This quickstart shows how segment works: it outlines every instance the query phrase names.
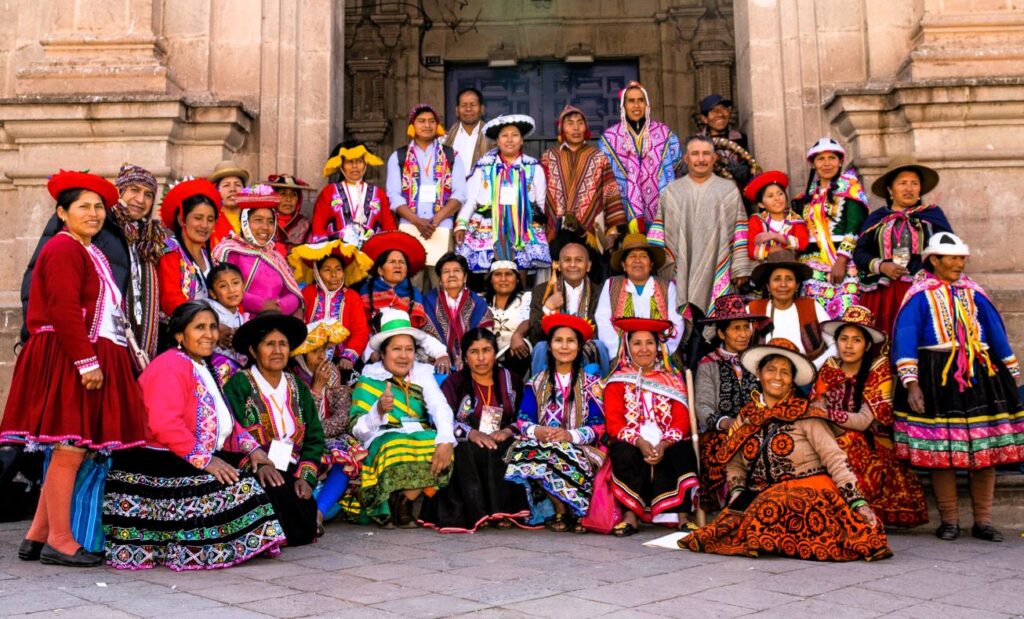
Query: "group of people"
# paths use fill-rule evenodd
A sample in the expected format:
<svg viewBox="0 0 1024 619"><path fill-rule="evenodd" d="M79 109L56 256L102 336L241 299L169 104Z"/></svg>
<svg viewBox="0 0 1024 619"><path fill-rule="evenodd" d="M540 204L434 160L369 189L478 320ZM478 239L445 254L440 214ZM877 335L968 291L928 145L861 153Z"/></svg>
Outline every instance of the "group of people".
<svg viewBox="0 0 1024 619"><path fill-rule="evenodd" d="M996 466L1024 461L1024 414L1014 382L1021 377L1000 316L980 286L963 274L968 250L939 207L923 202L939 174L916 161L897 159L870 189L884 204L873 208L840 143L825 137L808 149L809 184L791 201L785 172L751 173L745 136L729 128L732 102L713 94L700 103L702 130L683 141L651 116L647 90L633 81L620 93L621 119L593 144L584 111L567 105L558 120L559 143L537 160L522 152L535 120L519 113L485 121L482 94L471 88L458 93L458 122L446 132L434 107L420 103L409 113L408 143L389 155L384 186L366 183L367 167L386 165L364 142L343 141L329 153L311 218L301 211L312 186L286 173L255 183L246 169L224 161L209 176L172 182L154 213L158 183L149 171L126 163L114 184L91 173L60 171L47 184L56 206L24 279L25 330L0 431L2 440L49 451L39 503L18 557L52 564L186 570L224 567L316 540L329 519L462 533L492 526L631 535L650 524L691 531L679 544L693 551L756 556L765 553L824 560L878 559L890 556L885 527L913 527L929 520L917 468L930 471L941 520L936 535L950 541L960 534L955 471L969 470L975 537L1000 542L991 511ZM88 552L70 525L76 478L85 458L110 458L101 505L106 552Z"/></svg>

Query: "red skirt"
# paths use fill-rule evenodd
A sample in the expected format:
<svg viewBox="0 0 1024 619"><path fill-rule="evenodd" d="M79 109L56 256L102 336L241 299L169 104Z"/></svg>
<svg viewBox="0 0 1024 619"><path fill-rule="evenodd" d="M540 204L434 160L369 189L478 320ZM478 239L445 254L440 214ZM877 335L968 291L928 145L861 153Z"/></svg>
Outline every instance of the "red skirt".
<svg viewBox="0 0 1024 619"><path fill-rule="evenodd" d="M912 282L899 280L894 282L890 282L887 286L879 286L873 290L861 292L859 304L871 310L875 317L875 323L878 328L891 336L898 311L907 292L910 288Z"/></svg>
<svg viewBox="0 0 1024 619"><path fill-rule="evenodd" d="M870 443L863 432L847 431L835 439L847 456L847 460L858 478L858 486L871 507L884 524L893 526L912 527L927 523L928 519L927 503L921 484L915 473L909 470L905 462L896 459L891 440L876 434Z"/></svg>
<svg viewBox="0 0 1024 619"><path fill-rule="evenodd" d="M141 445L145 442L146 424L146 411L140 388L133 374L128 349L101 337L94 345L104 379L102 389L87 391L82 384L80 375L53 332L43 332L32 336L18 356L0 429L0 440L14 442L49 443L65 443L90 449L120 449Z"/></svg>

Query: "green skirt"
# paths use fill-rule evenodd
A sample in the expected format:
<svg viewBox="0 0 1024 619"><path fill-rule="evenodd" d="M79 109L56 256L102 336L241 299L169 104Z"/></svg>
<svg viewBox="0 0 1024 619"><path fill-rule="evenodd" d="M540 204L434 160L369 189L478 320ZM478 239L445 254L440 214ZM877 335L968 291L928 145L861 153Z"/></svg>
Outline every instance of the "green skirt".
<svg viewBox="0 0 1024 619"><path fill-rule="evenodd" d="M387 432L374 440L368 450L369 454L363 463L359 498L366 515L374 520L386 520L390 515L389 498L395 491L423 488L428 495L449 483L452 466L440 475L431 475L430 468L435 449L436 430L425 430L411 433Z"/></svg>

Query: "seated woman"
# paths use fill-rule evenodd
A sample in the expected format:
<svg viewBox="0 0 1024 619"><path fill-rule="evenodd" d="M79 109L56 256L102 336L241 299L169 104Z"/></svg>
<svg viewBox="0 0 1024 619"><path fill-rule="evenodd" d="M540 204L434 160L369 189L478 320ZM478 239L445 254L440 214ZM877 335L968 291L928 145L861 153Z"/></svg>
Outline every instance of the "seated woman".
<svg viewBox="0 0 1024 619"><path fill-rule="evenodd" d="M353 390L349 429L369 452L363 464L359 496L365 515L385 527L414 528L413 502L425 493L430 494L449 483L455 440L453 429L453 412L437 384L430 366L416 361L416 347L429 337L411 324L408 314L400 310L385 308L376 320L376 333L370 338L369 348L380 355L380 361L366 366Z"/></svg>
<svg viewBox="0 0 1024 619"><path fill-rule="evenodd" d="M679 546L696 552L757 557L762 552L804 559L840 561L884 559L891 556L883 526L867 504L842 449L837 444L825 411L815 408L795 390L795 384L813 383L816 369L789 340L773 339L766 345L756 346L740 356L744 368L758 375L763 391L755 392L730 429L730 435L718 454L719 461L726 463L730 502L715 520L678 542Z"/></svg>
<svg viewBox="0 0 1024 619"><path fill-rule="evenodd" d="M701 506L708 512L719 511L724 507L727 495L724 463L717 462L715 455L728 436L728 431L742 408L749 400L750 393L758 388L757 377L743 368L738 357L748 349L754 336L753 322L765 318L746 312L744 299L739 295L723 295L716 300L708 317L699 322L714 327L716 348L699 362L695 379L695 411L700 433L700 494Z"/></svg>
<svg viewBox="0 0 1024 619"><path fill-rule="evenodd" d="M233 341L235 350L244 351L250 362L250 368L235 374L225 386L225 394L235 417L269 455L278 470L286 473L282 486L268 488L268 494L280 521L289 547L310 543L322 534L318 525L316 504L312 497L325 447L324 438L317 405L308 387L286 369L290 352L300 346L306 338L307 330L302 320L275 312L266 312L253 318L236 331Z"/></svg>
<svg viewBox="0 0 1024 619"><path fill-rule="evenodd" d="M694 509L694 497L698 488L698 456L691 441L691 431L685 383L671 366L664 342L673 325L665 320L627 318L615 320L615 327L623 332L619 365L607 379L604 394L606 424L610 442L608 453L612 468L612 494L624 508L624 519L613 528L613 535L624 537L638 533L640 520L683 527L687 525L686 513Z"/></svg>
<svg viewBox="0 0 1024 619"><path fill-rule="evenodd" d="M339 321L318 321L308 325L308 334L302 345L292 351L292 372L308 387L317 405L318 414L324 433L326 447L322 463L327 472L326 478L315 488L314 495L317 503L320 521L334 517L340 509L339 502L346 493L352 479L358 479L362 461L366 456L366 449L348 433L349 410L351 405L351 388L342 381L341 371L332 362L333 352L351 337L346 328Z"/></svg>
<svg viewBox="0 0 1024 619"><path fill-rule="evenodd" d="M886 525L913 527L928 522L927 503L917 474L910 471L906 463L896 459L893 440L893 375L888 355L880 354L886 340L885 334L875 328L874 316L866 307L854 305L848 308L840 320L826 322L822 332L835 340L838 356L830 357L821 368L809 399L826 412L831 420L846 432L836 438L858 478L859 485L872 509Z"/></svg>
<svg viewBox="0 0 1024 619"><path fill-rule="evenodd" d="M277 217L276 208L281 198L267 185L257 185L240 191L236 198L236 204L240 210L241 236L232 235L220 242L214 249L214 258L219 262L229 262L239 267L246 285L242 306L245 311L253 314L265 311L278 311L286 315L301 315L303 300L300 290L282 253L283 247L276 243Z"/></svg>
<svg viewBox="0 0 1024 619"><path fill-rule="evenodd" d="M604 432L604 419L599 379L583 372L581 350L584 343L593 337L593 326L581 318L563 314L549 314L542 319L542 327L547 336L548 348L547 369L534 377L526 386L518 420L520 436L509 452L505 478L527 487L531 510L530 524L548 523L550 530L586 532L576 520L587 514L594 488L594 478L605 456L596 446Z"/></svg>
<svg viewBox="0 0 1024 619"><path fill-rule="evenodd" d="M523 518L529 515L526 494L521 486L505 480L504 456L515 437L515 424L524 384L516 375L496 364L497 340L492 332L478 327L466 332L461 341L463 360L461 372L448 376L441 388L455 415L454 433L458 443L455 449L455 462L450 483L425 502L421 519L424 525L445 532L472 532L494 521L499 529L511 527L515 518Z"/></svg>
<svg viewBox="0 0 1024 619"><path fill-rule="evenodd" d="M449 358L453 360L456 370L460 369L463 356L461 346L462 336L470 330L478 328L491 329L494 321L487 303L481 296L467 288L468 266L465 258L453 252L449 252L440 258L434 268L438 276L441 287L430 291L424 297L424 309L430 321L446 345Z"/></svg>
<svg viewBox="0 0 1024 619"><path fill-rule="evenodd" d="M289 256L296 280L306 284L302 291L305 307L305 322L338 321L348 333L342 346L339 341L338 364L342 370L351 370L363 354L370 335L360 296L350 285L364 279L372 263L368 257L353 246L334 240L302 245L293 249Z"/></svg>
<svg viewBox="0 0 1024 619"><path fill-rule="evenodd" d="M398 229L384 188L368 184L363 181L368 165L379 166L384 164L380 158L369 152L362 142L350 140L337 144L332 150L323 170L324 177L328 177L337 172L341 174L339 182L327 184L320 192L314 208L311 235L311 241L322 241L328 239L338 239L345 243L359 247L377 232Z"/></svg>
<svg viewBox="0 0 1024 619"><path fill-rule="evenodd" d="M202 300L179 304L169 321L169 333L178 346L157 356L139 377L147 412L149 447L115 453L106 479L103 511L107 564L119 569L148 569L162 564L176 571L230 567L262 554L277 555L286 538L263 487L280 486L285 483L255 439L233 419L208 362L218 338L218 318L210 306Z"/></svg>
<svg viewBox="0 0 1024 619"><path fill-rule="evenodd" d="M834 351L834 347L826 349L826 343L821 332L821 324L830 319L823 306L810 298L799 296L802 282L811 276L811 268L797 260L790 251L778 251L772 253L752 271L751 281L755 288L763 291L764 298L752 300L747 307L751 314L766 316L769 320L766 329L759 331L759 343L778 338L785 339L794 343L800 353L805 354L819 367Z"/></svg>
<svg viewBox="0 0 1024 619"><path fill-rule="evenodd" d="M369 277L359 289L367 321L372 325L375 318L385 309L393 309L408 313L412 327L422 331L431 338L421 341L420 359L433 359L437 373L446 374L450 368L450 359L445 345L425 312L421 292L411 284L411 278L424 268L426 257L425 250L419 240L408 234L398 231L377 233L364 244L362 250L373 262ZM377 361L368 349L364 354L365 359Z"/></svg>
<svg viewBox="0 0 1024 619"><path fill-rule="evenodd" d="M531 291L525 290L518 275L518 268L513 261L494 261L490 267L484 297L488 304L494 321L493 331L497 339L497 362L522 378L529 375L530 356L531 350L528 340L530 312L532 297Z"/></svg>
<svg viewBox="0 0 1024 619"><path fill-rule="evenodd" d="M173 235L167 240L168 250L159 261L157 269L160 294L160 308L163 315L168 318L179 305L190 300L208 298L206 278L213 265L210 255L210 240L221 204L221 197L215 186L205 179L186 179L173 184L161 202L160 218Z"/></svg>

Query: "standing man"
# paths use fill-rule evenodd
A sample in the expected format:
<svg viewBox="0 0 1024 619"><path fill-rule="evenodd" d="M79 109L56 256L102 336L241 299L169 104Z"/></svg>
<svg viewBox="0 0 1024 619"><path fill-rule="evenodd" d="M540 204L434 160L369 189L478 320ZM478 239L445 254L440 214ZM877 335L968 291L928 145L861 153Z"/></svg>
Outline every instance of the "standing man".
<svg viewBox="0 0 1024 619"><path fill-rule="evenodd" d="M392 210L400 216L400 226L413 226L416 230L405 230L419 237L427 248L427 266L432 268L439 257L451 249L451 234L454 216L466 199L466 174L461 161L452 148L444 145L437 137L446 135L439 116L433 107L425 103L418 103L410 112L407 133L411 140L408 145L396 149L389 158L387 165L386 191ZM431 268L421 270L419 287L425 292L436 287L439 281ZM431 251L443 244L443 252Z"/></svg>
<svg viewBox="0 0 1024 619"><path fill-rule="evenodd" d="M700 101L699 108L699 121L702 126L700 134L713 138L724 138L734 143L741 148L749 152L747 136L738 130L730 128L733 111L733 102L718 94L711 94ZM719 161L723 162L726 168L740 190L746 187L753 176L750 163L736 152L725 148L717 148L716 152ZM748 214L754 214L756 207L752 213L748 207Z"/></svg>
<svg viewBox="0 0 1024 619"><path fill-rule="evenodd" d="M676 305L691 304L695 319L702 319L711 308L715 299L742 286L749 278L752 268L747 252L745 234L746 216L742 200L734 182L716 176L713 172L716 155L713 143L707 136L695 135L687 139L684 158L688 171L687 175L669 185L660 197L658 221L664 225L665 245L675 261L667 273L674 274L677 290Z"/></svg>
<svg viewBox="0 0 1024 619"><path fill-rule="evenodd" d="M639 82L631 81L620 94L620 122L607 129L600 141L599 147L609 159L622 196L627 222L641 217L649 223L653 221L657 213L659 194L675 177L674 171L681 157L679 138L664 124L651 120L648 93Z"/></svg>
<svg viewBox="0 0 1024 619"><path fill-rule="evenodd" d="M549 148L540 158L547 180L545 207L547 218L547 239L555 239L562 228L585 235L587 244L603 254L612 247L619 233L618 226L627 223L619 188L607 156L594 146L586 143L586 139L591 136L585 116L581 110L567 104L560 114L557 125L559 145ZM602 275L606 272L606 262L599 267Z"/></svg>
<svg viewBox="0 0 1024 619"><path fill-rule="evenodd" d="M214 249L218 243L233 232L236 236L240 234L240 210L236 203L236 197L239 191L249 183L250 175L248 171L230 160L226 160L219 163L208 178L217 188L221 196L222 203L214 229L210 239L210 248Z"/></svg>
<svg viewBox="0 0 1024 619"><path fill-rule="evenodd" d="M475 87L463 88L458 94L456 111L459 122L450 127L445 138L444 145L453 149L456 155L460 159L467 178L471 176L476 162L489 150L494 147L494 143L483 134L483 118L485 111L482 95Z"/></svg>

